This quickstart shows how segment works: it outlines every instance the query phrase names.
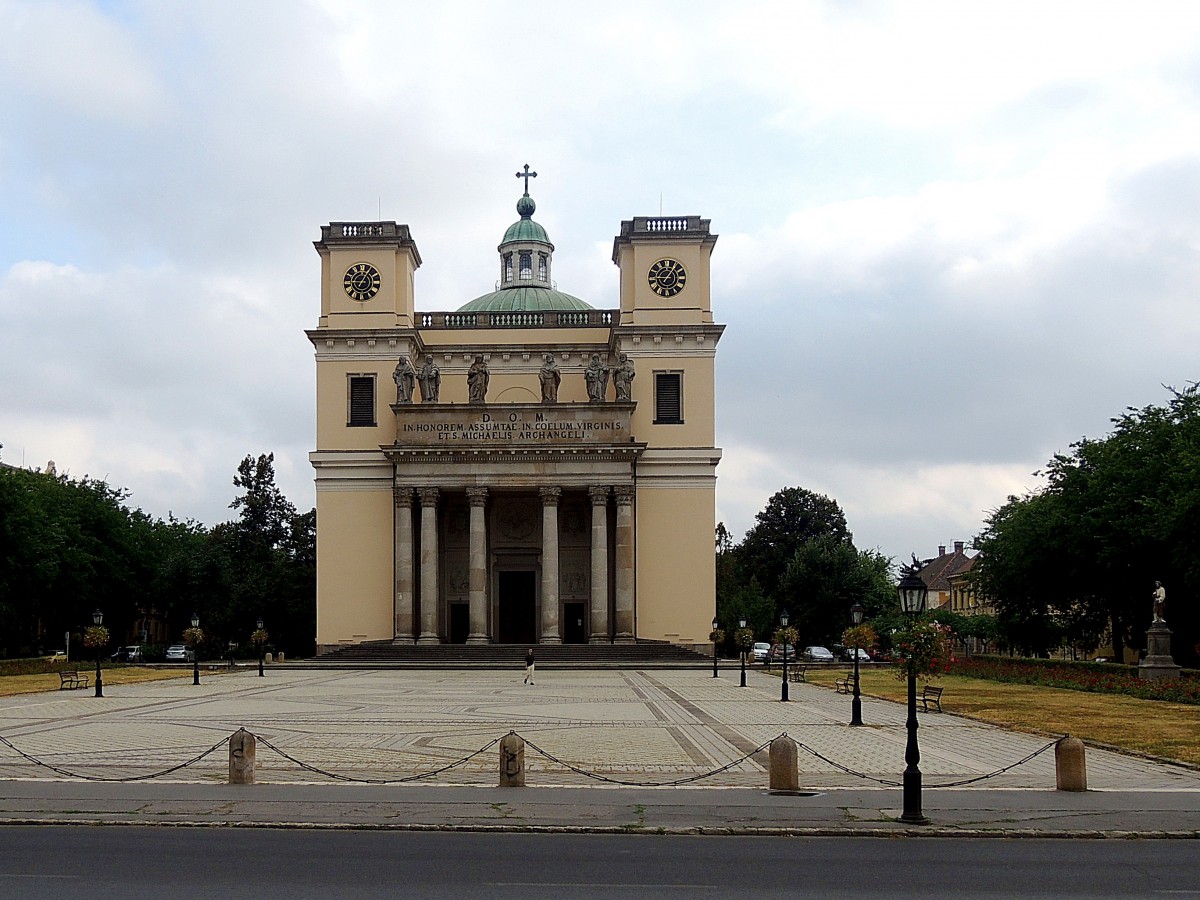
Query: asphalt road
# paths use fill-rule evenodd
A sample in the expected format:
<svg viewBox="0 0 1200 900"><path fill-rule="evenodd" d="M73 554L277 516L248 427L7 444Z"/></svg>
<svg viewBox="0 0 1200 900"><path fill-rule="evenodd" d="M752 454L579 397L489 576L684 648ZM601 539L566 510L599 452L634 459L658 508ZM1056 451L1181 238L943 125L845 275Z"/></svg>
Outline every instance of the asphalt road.
<svg viewBox="0 0 1200 900"><path fill-rule="evenodd" d="M1200 856L1193 841L1098 841L911 838L907 839L525 834L188 828L0 826L0 897L41 898L72 896L138 898L247 897L312 898L538 898L817 897L959 898L963 897L1080 898L1200 898Z"/></svg>

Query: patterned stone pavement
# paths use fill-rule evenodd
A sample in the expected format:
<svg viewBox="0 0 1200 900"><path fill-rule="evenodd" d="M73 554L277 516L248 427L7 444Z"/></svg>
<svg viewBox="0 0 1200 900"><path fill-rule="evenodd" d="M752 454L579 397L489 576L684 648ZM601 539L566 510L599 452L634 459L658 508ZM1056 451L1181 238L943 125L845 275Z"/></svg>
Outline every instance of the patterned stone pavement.
<svg viewBox="0 0 1200 900"><path fill-rule="evenodd" d="M189 679L107 686L103 700L81 690L0 698L0 734L12 747L0 745L0 779L61 779L67 774L98 778L132 778L191 763L158 779L169 782L222 782L227 774L227 750L222 746L199 762L189 762L242 726L316 772L258 745L259 783L328 782L334 777L396 781L450 766L486 746L485 752L419 783L450 785L496 785L498 752L493 743L512 729L553 758L526 747L528 784L575 786L596 783L568 766L626 783L657 784L704 776L693 783L710 787L766 787L766 752L752 752L784 731L800 743L800 786L815 789L878 787L899 781L906 737L903 705L863 698L864 728L849 727L849 698L822 687L792 684L789 704L779 702L779 679L754 671L743 690L734 671L715 679L702 671L539 671L536 686L522 685L522 671L270 670L262 680L252 670L204 675L198 688ZM921 767L927 789L976 779L1017 763L1052 742L1050 738L1005 731L947 714L920 714ZM1104 791L1200 791L1200 771L1088 748L1089 788ZM1009 771L963 786L969 789L1054 789L1053 748ZM61 773L22 757L22 752Z"/></svg>

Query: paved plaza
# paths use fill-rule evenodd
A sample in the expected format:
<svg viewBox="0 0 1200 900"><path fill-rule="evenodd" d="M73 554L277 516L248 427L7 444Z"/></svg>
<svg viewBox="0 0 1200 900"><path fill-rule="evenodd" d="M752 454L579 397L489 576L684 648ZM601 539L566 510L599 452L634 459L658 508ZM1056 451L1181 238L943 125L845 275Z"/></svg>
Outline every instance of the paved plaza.
<svg viewBox="0 0 1200 900"><path fill-rule="evenodd" d="M657 784L704 776L692 783L705 787L764 788L767 784L767 753L754 751L784 731L799 743L800 787L816 790L886 788L901 777L905 738L903 705L863 698L864 727L849 727L850 699L823 687L794 683L789 704L779 701L779 679L753 670L743 690L736 671L724 671L719 679L697 670L617 671L552 670L539 672L536 686L522 684L522 671L268 669L265 679L250 669L204 676L198 688L186 679L108 686L102 700L83 690L0 698L0 733L13 747L0 746L0 779L57 779L69 774L118 779L149 775L189 762L242 726L259 737L257 772L259 783L322 783L336 778L396 781L444 768L487 746L487 750L420 784L496 786L499 750L489 744L513 730L546 754L527 746L525 758L529 786L582 786L599 783L576 769L628 783ZM1011 767L1054 740L983 725L948 713L920 714L921 767L927 792ZM1089 748L1087 756L1088 787L1094 791L1200 791L1200 771ZM1003 773L960 786L964 790L1053 790L1055 781L1053 749ZM219 783L227 778L228 752L224 747L155 781ZM279 756L265 741L292 757Z"/></svg>

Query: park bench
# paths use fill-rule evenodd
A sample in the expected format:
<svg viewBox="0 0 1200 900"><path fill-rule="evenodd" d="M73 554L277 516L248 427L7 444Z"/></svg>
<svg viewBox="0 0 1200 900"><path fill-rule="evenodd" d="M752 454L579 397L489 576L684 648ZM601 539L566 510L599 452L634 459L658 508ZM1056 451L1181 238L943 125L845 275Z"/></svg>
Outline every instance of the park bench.
<svg viewBox="0 0 1200 900"><path fill-rule="evenodd" d="M60 690L68 689L85 688L89 687L89 677L85 674L81 674L77 671L63 671L59 673L60 675Z"/></svg>
<svg viewBox="0 0 1200 900"><path fill-rule="evenodd" d="M934 705L939 713L942 712L941 704L940 700L943 692L943 688L926 685L918 699L925 711L930 711L930 704Z"/></svg>
<svg viewBox="0 0 1200 900"><path fill-rule="evenodd" d="M790 682L806 682L805 672L807 667L803 664L793 664L788 666L788 678Z"/></svg>
<svg viewBox="0 0 1200 900"><path fill-rule="evenodd" d="M851 686L853 682L853 674L847 671L841 679L835 679L835 689L838 694L849 694L851 691Z"/></svg>

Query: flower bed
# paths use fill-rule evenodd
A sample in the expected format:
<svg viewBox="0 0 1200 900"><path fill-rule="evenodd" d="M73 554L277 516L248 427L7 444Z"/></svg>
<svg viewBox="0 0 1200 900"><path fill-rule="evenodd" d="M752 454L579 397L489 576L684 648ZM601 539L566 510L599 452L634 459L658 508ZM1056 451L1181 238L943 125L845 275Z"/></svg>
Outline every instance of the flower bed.
<svg viewBox="0 0 1200 900"><path fill-rule="evenodd" d="M1120 694L1146 699L1200 705L1200 680L1195 672L1188 671L1178 680L1143 680L1138 677L1135 669L1128 666L1059 660L1023 659L984 656L956 659L948 670L952 674L1003 682L1044 686L1100 693Z"/></svg>

